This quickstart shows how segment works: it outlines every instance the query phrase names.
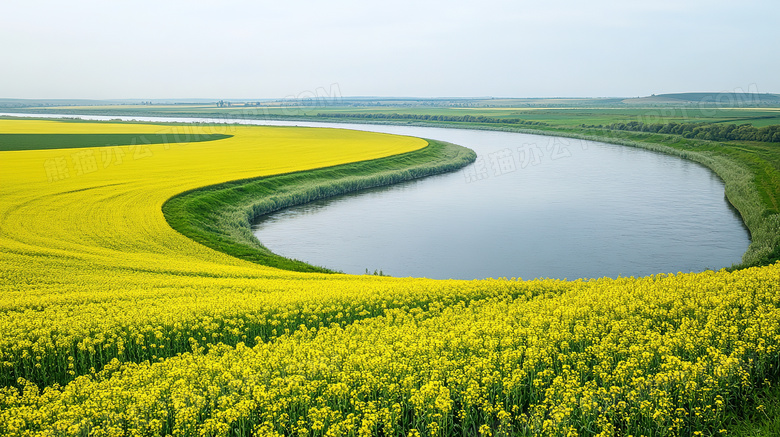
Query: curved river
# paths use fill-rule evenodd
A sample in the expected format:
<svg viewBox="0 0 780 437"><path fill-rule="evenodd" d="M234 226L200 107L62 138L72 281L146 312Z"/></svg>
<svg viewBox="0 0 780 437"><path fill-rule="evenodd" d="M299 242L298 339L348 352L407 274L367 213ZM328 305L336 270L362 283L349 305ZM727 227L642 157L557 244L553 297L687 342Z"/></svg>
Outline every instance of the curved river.
<svg viewBox="0 0 780 437"><path fill-rule="evenodd" d="M241 124L288 125L343 128L382 132L443 140L468 147L478 152L477 162L460 171L298 206L265 217L253 226L255 235L268 248L281 255L352 274L379 271L394 276L469 279L492 277L573 278L632 276L717 269L738 263L751 240L737 212L726 202L723 183L710 169L680 158L629 147L564 138L491 131L405 126L238 120ZM77 116L97 120L122 118L143 121L215 122L211 119Z"/></svg>

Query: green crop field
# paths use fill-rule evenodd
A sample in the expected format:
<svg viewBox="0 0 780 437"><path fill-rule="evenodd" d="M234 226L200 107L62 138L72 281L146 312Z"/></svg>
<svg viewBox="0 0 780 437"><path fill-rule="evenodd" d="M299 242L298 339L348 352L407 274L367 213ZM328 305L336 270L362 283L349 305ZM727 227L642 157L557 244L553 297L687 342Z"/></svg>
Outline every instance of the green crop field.
<svg viewBox="0 0 780 437"><path fill-rule="evenodd" d="M147 105L73 106L34 108L24 108L24 112L96 115L179 116L193 116L262 118L266 117L283 118L315 117L319 114L327 116L337 115L394 114L422 116L428 115L459 116L467 115L541 122L555 126L604 125L620 122L642 121L646 123L691 122L750 124L758 127L780 124L780 107L722 107L687 105L643 106L625 105L621 107L576 105L563 102L548 106L535 105L500 107L471 106L477 103L472 103L467 106L406 106L393 102L380 106L349 106L337 104L319 105L315 102L311 103L280 102L259 106L244 106L240 103L230 107L218 107L214 105Z"/></svg>
<svg viewBox="0 0 780 437"><path fill-rule="evenodd" d="M217 140L231 137L229 135L217 134L189 135L153 134L138 135L134 134L26 134L0 134L0 151L54 149L118 146L185 143Z"/></svg>

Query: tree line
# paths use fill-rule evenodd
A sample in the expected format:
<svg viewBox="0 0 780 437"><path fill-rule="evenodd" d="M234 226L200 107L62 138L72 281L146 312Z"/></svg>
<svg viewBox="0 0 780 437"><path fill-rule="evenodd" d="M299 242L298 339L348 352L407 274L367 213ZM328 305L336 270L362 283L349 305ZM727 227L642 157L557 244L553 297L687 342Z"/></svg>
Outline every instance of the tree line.
<svg viewBox="0 0 780 437"><path fill-rule="evenodd" d="M469 123L488 123L517 124L539 126L547 126L548 124L543 122L523 120L516 118L503 118L491 117L480 115L476 116L470 115L445 115L413 114L385 113L318 113L317 117L342 118L384 119L416 120L427 121L462 122Z"/></svg>
<svg viewBox="0 0 780 437"><path fill-rule="evenodd" d="M772 125L758 128L749 124L738 125L734 124L688 123L678 123L672 122L663 124L659 123L649 124L636 121L625 123L614 123L605 127L609 129L679 135L688 138L721 141L736 140L766 142L780 142L780 125Z"/></svg>
<svg viewBox="0 0 780 437"><path fill-rule="evenodd" d="M749 124L738 125L734 124L690 123L645 123L636 121L626 123L620 122L607 125L580 125L583 127L667 134L681 135L685 138L700 139L716 141L738 140L764 142L780 142L780 125L773 125L758 128ZM516 124L530 126L551 126L546 122L524 120L516 118L500 118L481 115L445 115L385 113L318 113L316 117L333 118L347 118L393 120L437 121L444 122L508 124Z"/></svg>

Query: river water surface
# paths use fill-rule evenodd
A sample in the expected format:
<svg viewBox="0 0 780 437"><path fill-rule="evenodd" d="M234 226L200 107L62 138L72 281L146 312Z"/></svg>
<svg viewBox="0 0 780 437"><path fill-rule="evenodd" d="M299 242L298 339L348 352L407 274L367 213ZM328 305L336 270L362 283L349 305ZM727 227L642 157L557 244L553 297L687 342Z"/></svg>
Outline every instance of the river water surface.
<svg viewBox="0 0 780 437"><path fill-rule="evenodd" d="M723 182L706 167L679 158L629 147L553 137L501 132L435 128L381 126L371 130L440 139L468 147L478 152L478 162L460 171L303 205L268 216L255 224L254 231L259 240L277 254L354 274L378 271L395 276L469 279L491 277L562 278L634 276L719 269L739 262L749 243L749 235L739 216L725 199Z"/></svg>

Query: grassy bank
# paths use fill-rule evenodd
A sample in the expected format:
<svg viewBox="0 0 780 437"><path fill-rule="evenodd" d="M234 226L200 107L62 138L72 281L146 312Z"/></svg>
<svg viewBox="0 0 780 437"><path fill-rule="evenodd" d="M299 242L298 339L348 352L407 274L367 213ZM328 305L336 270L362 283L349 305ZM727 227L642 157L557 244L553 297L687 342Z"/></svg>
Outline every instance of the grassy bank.
<svg viewBox="0 0 780 437"><path fill-rule="evenodd" d="M82 148L94 147L129 146L144 146L154 144L167 144L191 143L229 138L231 135L215 134L193 135L163 134L146 134L142 135L130 134L37 134L23 133L21 134L0 134L0 151Z"/></svg>
<svg viewBox="0 0 780 437"><path fill-rule="evenodd" d="M730 435L738 437L775 437L780 436L780 386L774 385L755 392L741 405L741 410L729 417L726 423Z"/></svg>
<svg viewBox="0 0 780 437"><path fill-rule="evenodd" d="M258 217L284 208L338 195L442 173L460 168L474 161L477 155L469 149L444 142L428 140L429 145L421 150L375 160L342 165L328 168L226 183L185 192L172 198L163 205L163 213L172 227L183 234L209 247L252 262L288 270L308 272L333 272L325 268L313 266L298 260L292 260L275 254L263 246L252 234L251 225Z"/></svg>

